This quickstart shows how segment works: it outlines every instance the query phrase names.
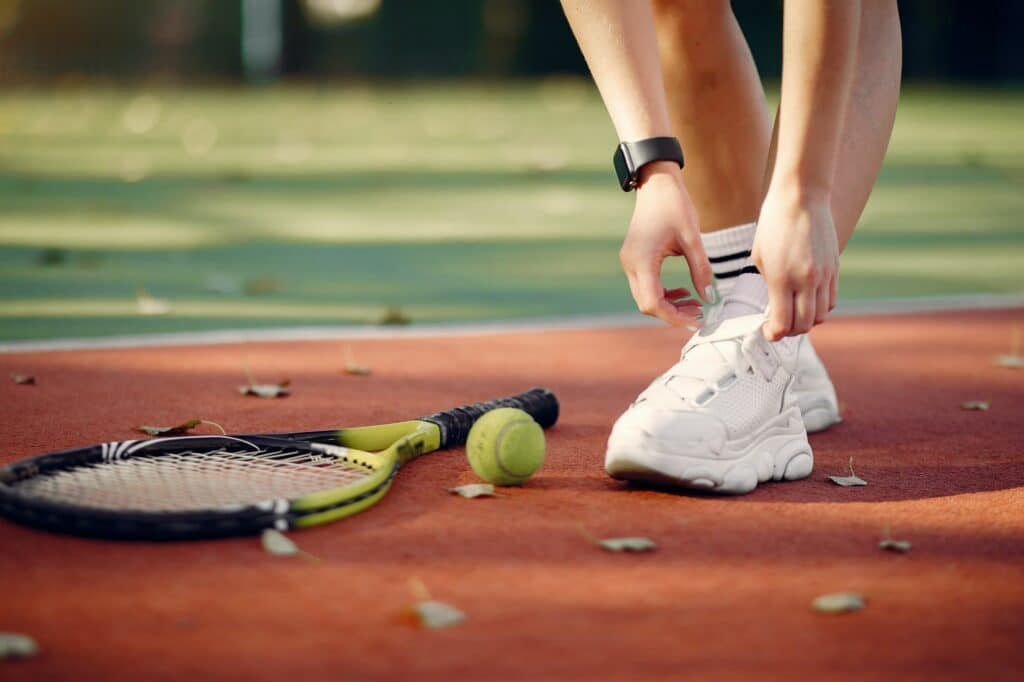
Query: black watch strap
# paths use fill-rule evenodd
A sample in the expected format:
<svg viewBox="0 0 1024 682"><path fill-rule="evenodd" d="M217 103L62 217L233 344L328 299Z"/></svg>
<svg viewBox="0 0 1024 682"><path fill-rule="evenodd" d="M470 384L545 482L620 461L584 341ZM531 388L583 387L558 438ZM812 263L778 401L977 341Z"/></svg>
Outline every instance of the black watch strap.
<svg viewBox="0 0 1024 682"><path fill-rule="evenodd" d="M655 137L633 142L624 142L619 145L614 155L613 160L620 186L623 191L629 192L638 186L640 172L645 165L657 161L671 161L677 163L680 168L684 168L684 156L678 139L674 137Z"/></svg>

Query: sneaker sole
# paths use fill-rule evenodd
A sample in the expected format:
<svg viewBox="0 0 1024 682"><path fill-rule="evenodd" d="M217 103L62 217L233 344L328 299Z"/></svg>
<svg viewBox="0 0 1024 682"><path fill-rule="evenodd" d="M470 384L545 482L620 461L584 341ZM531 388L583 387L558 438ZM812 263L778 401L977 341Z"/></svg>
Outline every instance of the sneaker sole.
<svg viewBox="0 0 1024 682"><path fill-rule="evenodd" d="M606 470L613 478L662 484L724 494L745 494L755 489L759 482L805 479L811 474L813 467L813 454L797 409L792 408L767 425L747 443L726 443L726 451L733 450L728 458L719 459L659 451L642 443L626 447L621 443L609 443L605 464Z"/></svg>

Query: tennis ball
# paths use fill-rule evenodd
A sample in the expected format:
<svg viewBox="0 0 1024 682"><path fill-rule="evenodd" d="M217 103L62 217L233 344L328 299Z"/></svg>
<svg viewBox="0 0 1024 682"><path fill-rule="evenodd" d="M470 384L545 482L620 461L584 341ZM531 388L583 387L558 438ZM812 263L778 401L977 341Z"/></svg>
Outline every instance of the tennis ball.
<svg viewBox="0 0 1024 682"><path fill-rule="evenodd" d="M475 422L469 433L467 441L467 456L474 472L484 480L497 485L518 485L524 482L542 466L545 456L545 437L542 429L527 412L513 408L500 408L488 412Z"/></svg>

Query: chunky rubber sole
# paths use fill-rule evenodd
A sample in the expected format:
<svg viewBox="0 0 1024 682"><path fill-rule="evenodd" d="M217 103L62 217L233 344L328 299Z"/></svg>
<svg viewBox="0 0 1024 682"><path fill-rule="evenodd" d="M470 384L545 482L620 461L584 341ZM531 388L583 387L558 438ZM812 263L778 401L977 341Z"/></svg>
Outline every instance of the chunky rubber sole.
<svg viewBox="0 0 1024 682"><path fill-rule="evenodd" d="M802 416L806 429L808 433L816 433L824 431L837 424L842 422L842 418L834 408L829 404L825 404L818 406L810 407L806 411L802 411Z"/></svg>
<svg viewBox="0 0 1024 682"><path fill-rule="evenodd" d="M798 409L794 406L764 427L747 442L727 442L722 453L670 453L652 446L644 436L630 438L628 444L621 438L610 440L605 462L606 470L613 478L654 483L724 494L743 494L751 492L760 482L800 480L809 477L813 468L813 455Z"/></svg>

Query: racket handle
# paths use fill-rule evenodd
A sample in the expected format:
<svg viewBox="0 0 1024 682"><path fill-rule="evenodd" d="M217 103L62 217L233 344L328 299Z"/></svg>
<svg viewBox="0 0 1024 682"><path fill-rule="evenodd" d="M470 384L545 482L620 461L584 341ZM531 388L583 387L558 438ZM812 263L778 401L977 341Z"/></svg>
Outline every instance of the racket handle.
<svg viewBox="0 0 1024 682"><path fill-rule="evenodd" d="M487 412L499 408L509 407L521 409L529 414L544 428L550 427L557 421L559 414L559 405L556 396L550 391L544 388L535 388L518 395L458 407L422 418L422 420L436 424L441 430L441 439L440 448L444 448L464 445L470 429L478 418Z"/></svg>

